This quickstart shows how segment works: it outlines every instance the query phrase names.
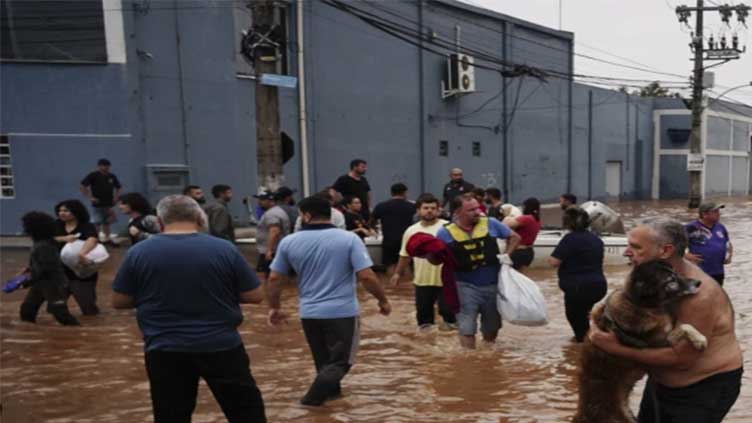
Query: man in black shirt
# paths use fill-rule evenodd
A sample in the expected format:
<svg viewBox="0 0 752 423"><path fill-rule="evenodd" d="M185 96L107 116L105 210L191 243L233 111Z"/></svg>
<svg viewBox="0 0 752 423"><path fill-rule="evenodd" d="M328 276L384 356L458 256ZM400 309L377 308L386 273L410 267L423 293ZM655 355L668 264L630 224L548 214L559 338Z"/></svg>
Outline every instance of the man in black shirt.
<svg viewBox="0 0 752 423"><path fill-rule="evenodd" d="M92 221L100 235L99 235L101 242L106 242L111 240L110 229L110 224L116 221L115 215L112 209L118 199L121 189L121 185L118 179L114 174L110 172L111 167L111 163L108 159L102 158L97 162L97 170L90 173L81 181L80 190L83 195L91 201L93 210Z"/></svg>
<svg viewBox="0 0 752 423"><path fill-rule="evenodd" d="M372 197L370 185L365 177L367 170L367 161L360 159L353 159L350 164L350 171L346 174L339 177L333 185L333 189L340 193L344 198L357 197L361 200L362 206L361 215L367 220L370 216L370 208Z"/></svg>
<svg viewBox="0 0 752 423"><path fill-rule="evenodd" d="M370 227L374 227L376 221L381 221L381 231L383 236L382 245L382 259L383 265L388 266L396 264L399 258L399 252L403 234L407 228L413 224L416 211L415 204L407 200L407 186L401 183L397 183L391 186L392 199L379 203L374 209L371 218L372 223Z"/></svg>
<svg viewBox="0 0 752 423"><path fill-rule="evenodd" d="M451 200L458 196L473 191L474 185L463 180L463 170L458 168L453 168L450 172L450 181L444 186L443 193L443 200L442 207L446 207L447 204L451 202Z"/></svg>

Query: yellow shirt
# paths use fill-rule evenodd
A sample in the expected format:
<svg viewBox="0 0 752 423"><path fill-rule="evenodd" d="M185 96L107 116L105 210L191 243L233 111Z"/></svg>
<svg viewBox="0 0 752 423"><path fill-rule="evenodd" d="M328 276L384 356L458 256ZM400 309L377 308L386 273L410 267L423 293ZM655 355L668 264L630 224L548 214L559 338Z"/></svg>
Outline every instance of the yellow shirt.
<svg viewBox="0 0 752 423"><path fill-rule="evenodd" d="M442 287L441 272L441 265L433 265L425 259L417 258L413 258L414 266L414 278L413 283L417 286L435 286ZM401 249L399 254L403 257L409 257L406 250L406 245L411 236L417 233L424 233L435 236L440 228L448 222L439 218L435 223L429 226L424 226L422 222L418 222L408 227L403 235Z"/></svg>

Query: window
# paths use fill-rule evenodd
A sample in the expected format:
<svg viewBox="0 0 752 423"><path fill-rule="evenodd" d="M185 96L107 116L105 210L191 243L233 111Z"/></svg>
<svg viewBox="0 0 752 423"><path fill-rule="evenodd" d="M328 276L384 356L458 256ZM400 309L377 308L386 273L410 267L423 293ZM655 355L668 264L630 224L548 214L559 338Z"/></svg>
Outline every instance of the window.
<svg viewBox="0 0 752 423"><path fill-rule="evenodd" d="M7 61L79 62L107 63L107 46L105 33L103 4L101 0L68 0L64 1L46 0L0 0L0 32L1 46L0 59Z"/></svg>
<svg viewBox="0 0 752 423"><path fill-rule="evenodd" d="M448 141L444 140L440 140L442 141L439 141L439 156L446 157L448 156L448 152L449 148L448 145Z"/></svg>
<svg viewBox="0 0 752 423"><path fill-rule="evenodd" d="M3 135L0 138L0 199L9 199L15 197L15 192L12 167L10 146L9 141L7 136Z"/></svg>
<svg viewBox="0 0 752 423"><path fill-rule="evenodd" d="M475 157L480 157L481 153L481 143L476 141L472 143L472 155Z"/></svg>
<svg viewBox="0 0 752 423"><path fill-rule="evenodd" d="M669 128L667 132L669 139L672 144L679 145L685 144L689 141L691 130L687 129Z"/></svg>

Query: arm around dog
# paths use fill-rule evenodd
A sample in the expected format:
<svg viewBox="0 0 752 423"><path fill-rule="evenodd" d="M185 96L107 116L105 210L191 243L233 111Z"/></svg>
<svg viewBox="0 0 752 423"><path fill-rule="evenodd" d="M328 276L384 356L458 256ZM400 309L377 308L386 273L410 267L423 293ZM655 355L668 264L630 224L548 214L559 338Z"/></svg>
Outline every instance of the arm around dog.
<svg viewBox="0 0 752 423"><path fill-rule="evenodd" d="M697 360L703 352L694 348L688 340L682 339L676 344L670 347L658 348L639 349L628 347L620 343L617 337L613 333L601 331L595 323L591 322L590 340L594 345L608 353L634 361L649 367L666 367L681 370L690 368ZM691 325L710 340L716 318L712 301L704 295L689 296L679 304L675 312L677 320L676 325L683 324Z"/></svg>

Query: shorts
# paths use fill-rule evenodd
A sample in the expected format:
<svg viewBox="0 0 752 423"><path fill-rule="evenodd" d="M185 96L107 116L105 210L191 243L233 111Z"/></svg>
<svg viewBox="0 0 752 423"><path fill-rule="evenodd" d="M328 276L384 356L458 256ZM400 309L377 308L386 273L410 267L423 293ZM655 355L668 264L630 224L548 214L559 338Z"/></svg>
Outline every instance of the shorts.
<svg viewBox="0 0 752 423"><path fill-rule="evenodd" d="M640 406L638 418L638 422L643 423L720 423L739 397L743 372L743 368L716 374L686 387L674 388L666 387L656 383L649 377Z"/></svg>
<svg viewBox="0 0 752 423"><path fill-rule="evenodd" d="M256 273L269 274L271 271L270 266L272 262L274 257L272 255L272 260L267 260L265 254L260 253L256 268Z"/></svg>
<svg viewBox="0 0 752 423"><path fill-rule="evenodd" d="M97 207L92 207L93 212L91 218L91 223L95 225L108 224L114 223L117 220L114 212L113 211L112 207Z"/></svg>
<svg viewBox="0 0 752 423"><path fill-rule="evenodd" d="M497 308L497 293L498 289L496 284L484 286L480 286L458 281L457 285L460 304L460 311L456 316L459 329L459 334L465 336L472 336L476 334L478 316L480 313L480 330L482 334L496 334L502 326L501 317Z"/></svg>

